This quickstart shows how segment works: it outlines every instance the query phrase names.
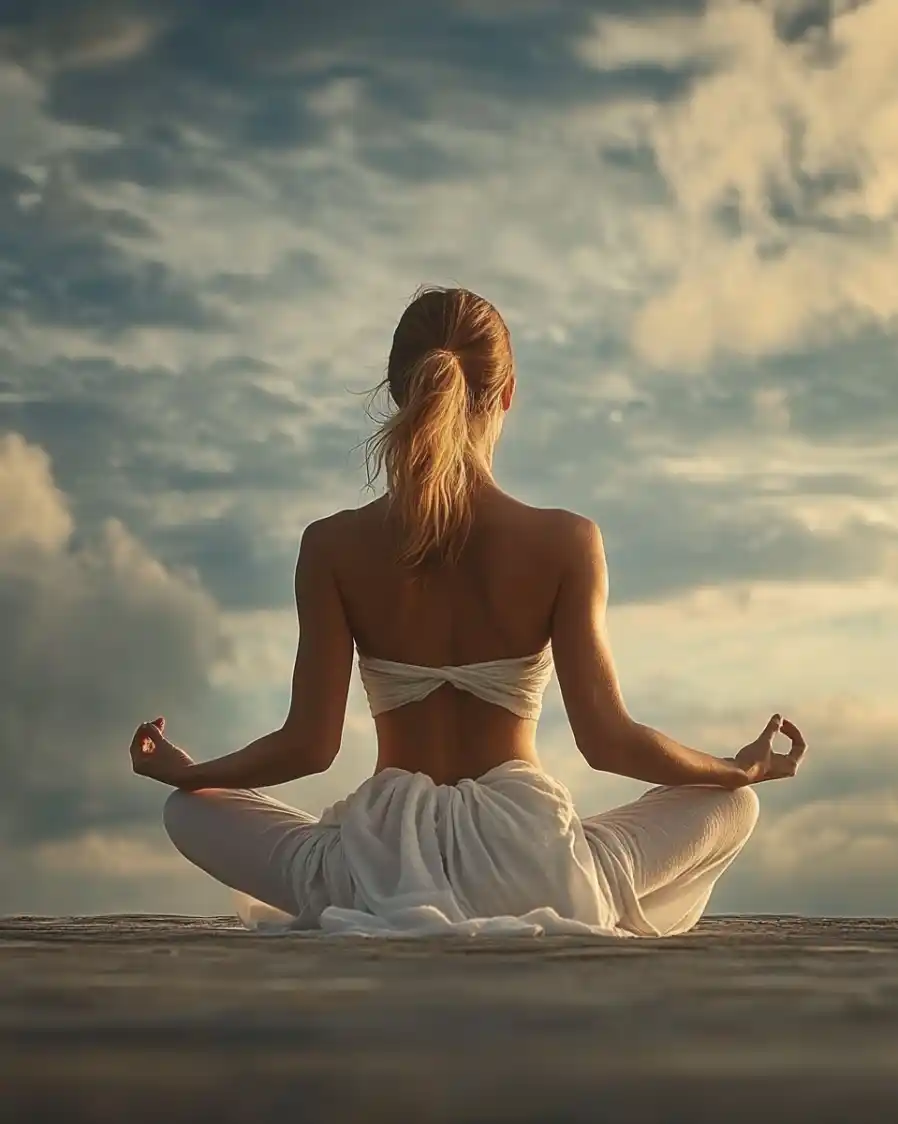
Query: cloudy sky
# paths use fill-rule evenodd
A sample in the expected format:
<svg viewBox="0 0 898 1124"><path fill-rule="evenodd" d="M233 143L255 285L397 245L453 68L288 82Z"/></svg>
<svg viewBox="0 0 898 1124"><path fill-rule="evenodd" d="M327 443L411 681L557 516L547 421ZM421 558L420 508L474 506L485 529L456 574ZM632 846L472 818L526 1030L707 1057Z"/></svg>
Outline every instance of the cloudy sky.
<svg viewBox="0 0 898 1124"><path fill-rule="evenodd" d="M893 0L472 0L339 0L5 0L0 22L0 912L227 911L229 896L174 855L158 820L165 789L130 777L126 746L135 723L165 712L173 739L200 757L228 752L282 722L296 637L291 584L299 536L309 519L367 500L358 445L369 432L362 393L380 379L396 318L419 283L461 284L485 293L506 313L516 344L520 387L497 464L500 483L530 502L579 509L602 525L612 574L611 631L628 704L636 717L713 753L732 754L779 708L803 725L814 749L797 781L762 787L762 823L739 864L715 893L716 911L898 913L898 704L894 691L898 627L898 7ZM640 785L590 772L578 758L554 688L541 727L541 755L589 814L637 794ZM354 684L342 753L329 774L283 788L277 795L316 811L365 778L373 762L373 732Z"/></svg>

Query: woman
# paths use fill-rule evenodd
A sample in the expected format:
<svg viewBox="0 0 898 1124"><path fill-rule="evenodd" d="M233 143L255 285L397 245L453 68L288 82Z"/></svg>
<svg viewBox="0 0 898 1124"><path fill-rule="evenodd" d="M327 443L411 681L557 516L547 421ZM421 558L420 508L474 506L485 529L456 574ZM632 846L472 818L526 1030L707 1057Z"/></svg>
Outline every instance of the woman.
<svg viewBox="0 0 898 1124"><path fill-rule="evenodd" d="M757 739L723 760L686 747L632 719L622 699L605 630L607 579L602 541L596 524L571 512L530 508L501 491L491 474L493 452L516 388L511 345L505 322L490 302L463 289L422 290L402 315L394 336L386 381L396 409L369 444L369 474L386 470L387 495L357 510L343 511L307 526L296 568L296 597L301 630L289 712L282 726L232 755L198 764L163 736L164 719L138 727L131 748L134 771L176 787L165 806L165 825L174 844L190 861L241 893L265 904L295 927L336 932L589 932L625 936L682 934L698 921L716 881L747 841L758 816L755 782L793 776L806 748L798 728L775 714ZM535 744L537 720L553 661L576 744L591 767L660 785L625 807L580 821L566 789L541 770ZM378 752L375 775L317 819L253 791L327 770L340 746L354 647L376 727ZM793 743L789 755L773 754L772 741L779 730Z"/></svg>

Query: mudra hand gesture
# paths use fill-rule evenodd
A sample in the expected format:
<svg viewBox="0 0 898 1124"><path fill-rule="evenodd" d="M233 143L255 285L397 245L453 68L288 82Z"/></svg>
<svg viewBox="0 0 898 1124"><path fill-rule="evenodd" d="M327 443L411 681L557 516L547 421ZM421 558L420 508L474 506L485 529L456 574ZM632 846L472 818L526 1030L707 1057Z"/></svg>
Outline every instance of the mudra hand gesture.
<svg viewBox="0 0 898 1124"><path fill-rule="evenodd" d="M807 744L797 725L775 713L758 738L738 751L734 759L745 771L752 784L770 780L794 777L807 749ZM791 741L792 747L788 753L782 754L773 752L773 742L777 733L782 733Z"/></svg>
<svg viewBox="0 0 898 1124"><path fill-rule="evenodd" d="M194 764L192 758L183 750L164 738L165 718L161 716L148 723L142 723L135 732L130 748L132 767L135 774L148 777L162 783L177 787L186 779L188 769Z"/></svg>

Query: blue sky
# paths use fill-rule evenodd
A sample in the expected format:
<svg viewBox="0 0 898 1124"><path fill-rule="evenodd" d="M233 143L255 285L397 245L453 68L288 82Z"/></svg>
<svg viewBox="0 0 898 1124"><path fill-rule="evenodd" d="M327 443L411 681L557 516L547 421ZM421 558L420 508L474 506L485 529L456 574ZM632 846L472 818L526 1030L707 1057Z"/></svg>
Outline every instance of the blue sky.
<svg viewBox="0 0 898 1124"><path fill-rule="evenodd" d="M804 726L814 751L795 783L764 786L759 831L714 898L716 910L895 913L898 878L898 708L894 695L898 597L898 392L894 368L898 301L898 9L891 1L451 0L437 8L401 0L286 5L269 0L14 0L0 8L0 750L2 755L0 911L227 911L229 898L174 855L158 823L163 790L129 776L126 744L136 722L165 712L173 738L201 757L230 751L282 721L295 642L291 579L299 537L309 519L366 501L359 443L369 434L363 392L380 380L396 318L419 283L461 284L486 294L504 311L515 340L520 388L496 465L501 484L533 503L576 508L601 523L612 573L611 637L633 715L713 753L731 754L780 709ZM578 758L554 689L539 733L542 756L589 814L636 794L639 785L590 772ZM342 754L330 774L284 787L280 795L315 812L363 779L373 762L373 732L354 684Z"/></svg>

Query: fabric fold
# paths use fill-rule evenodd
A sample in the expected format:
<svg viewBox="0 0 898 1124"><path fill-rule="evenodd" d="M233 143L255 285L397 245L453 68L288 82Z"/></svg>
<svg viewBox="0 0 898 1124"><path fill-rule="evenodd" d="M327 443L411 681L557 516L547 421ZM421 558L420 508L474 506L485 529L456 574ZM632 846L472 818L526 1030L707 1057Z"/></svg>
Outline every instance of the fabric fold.
<svg viewBox="0 0 898 1124"><path fill-rule="evenodd" d="M553 670L552 648L548 646L539 652L529 656L460 665L430 666L401 663L359 655L358 666L373 716L426 698L434 691L447 684L509 710L523 718L534 720L541 714L542 697Z"/></svg>
<svg viewBox="0 0 898 1124"><path fill-rule="evenodd" d="M709 786L652 789L633 804L581 821L566 786L527 762L505 762L477 779L464 779L456 785L438 785L425 774L385 768L325 811L289 859L292 893L305 908L293 918L241 896L237 910L247 925L262 928L319 929L325 933L376 936L585 934L614 937L671 935L689 930L699 918L715 883L749 837L758 813L754 790L729 791Z"/></svg>

